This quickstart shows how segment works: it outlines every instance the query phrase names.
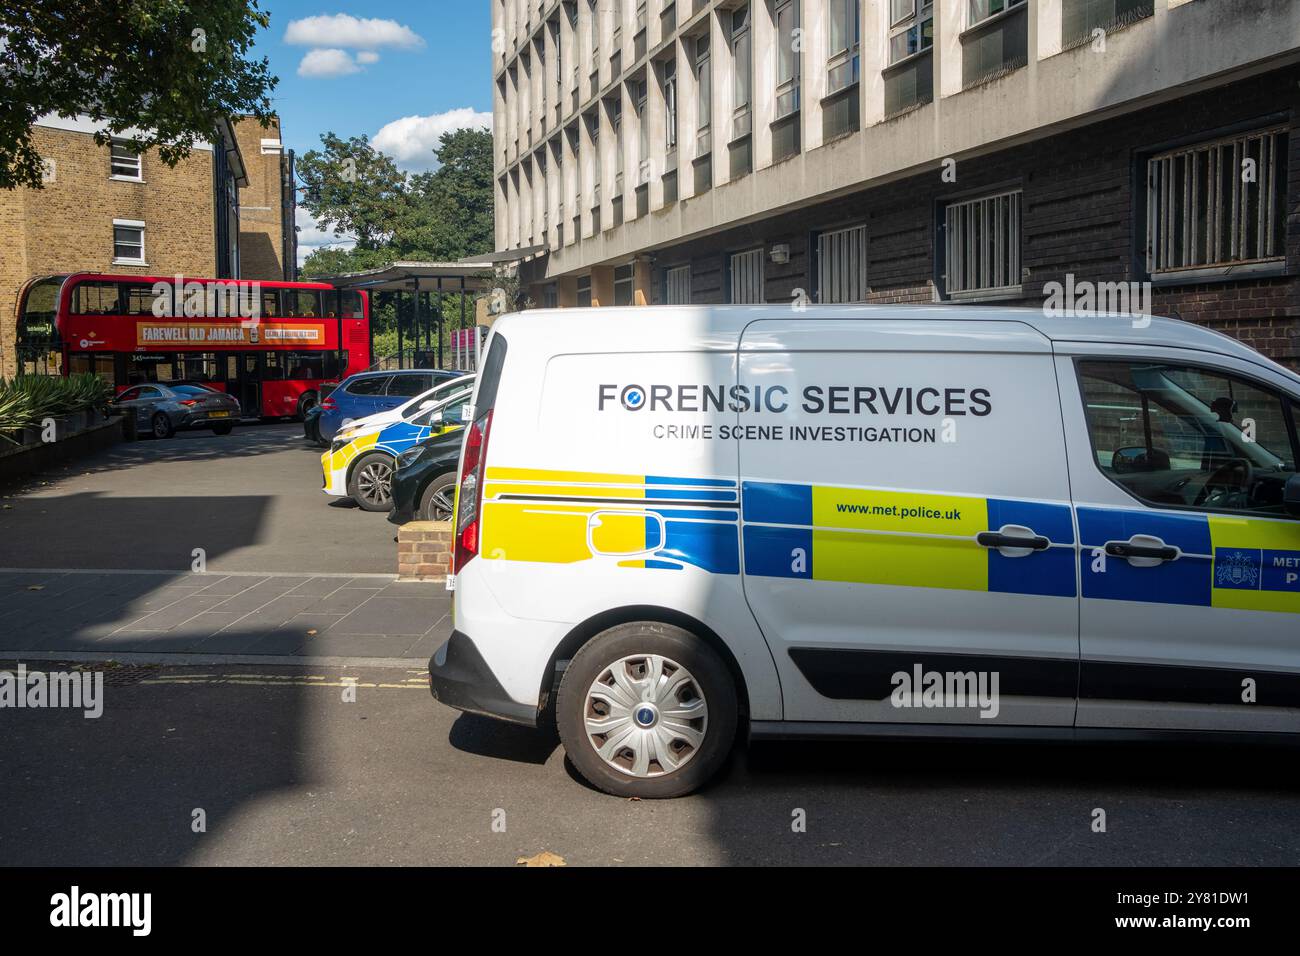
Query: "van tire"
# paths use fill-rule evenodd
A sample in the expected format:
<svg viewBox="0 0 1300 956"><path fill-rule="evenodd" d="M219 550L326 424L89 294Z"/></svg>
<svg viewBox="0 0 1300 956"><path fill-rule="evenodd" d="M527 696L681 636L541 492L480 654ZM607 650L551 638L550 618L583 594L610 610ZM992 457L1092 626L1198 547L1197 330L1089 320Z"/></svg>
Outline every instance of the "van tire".
<svg viewBox="0 0 1300 956"><path fill-rule="evenodd" d="M702 787L724 766L731 752L738 721L738 700L734 679L724 662L704 641L684 629L656 622L632 622L607 629L584 645L571 660L563 674L555 705L557 728L568 758L581 776L598 789L617 796L655 799L682 796ZM707 709L701 742L676 770L641 777L614 766L599 754L586 726L591 690L616 664L623 663L634 671L642 665L634 658L657 656L688 672L689 684L676 690L678 703L691 703L698 693ZM620 758L625 765L634 764L631 749Z"/></svg>

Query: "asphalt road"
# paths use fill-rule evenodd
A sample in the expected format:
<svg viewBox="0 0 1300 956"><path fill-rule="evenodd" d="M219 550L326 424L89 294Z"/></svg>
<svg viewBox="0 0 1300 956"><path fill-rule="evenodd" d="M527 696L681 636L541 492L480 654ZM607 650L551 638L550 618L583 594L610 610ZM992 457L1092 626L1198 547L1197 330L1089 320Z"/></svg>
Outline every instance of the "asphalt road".
<svg viewBox="0 0 1300 956"><path fill-rule="evenodd" d="M229 436L185 431L168 440L147 440L117 446L14 487L0 488L0 568L189 570L195 548L205 549L208 571L319 573L396 573L395 530L382 514L368 513L321 493L320 449L306 443L299 424L241 425Z"/></svg>
<svg viewBox="0 0 1300 956"><path fill-rule="evenodd" d="M1195 749L949 744L773 745L737 753L724 777L700 794L674 801L629 801L598 794L573 778L553 737L456 713L430 699L419 668L295 669L264 667L122 670L110 678L103 716L92 721L70 711L3 711L0 739L0 864L516 864L517 859L552 852L570 864L973 864L1047 865L1294 864L1300 859L1300 778L1293 752ZM357 678L356 702L344 702L343 676ZM1106 833L1093 832L1096 809L1106 813ZM791 829L797 810L805 811L806 832ZM206 817L206 832L193 832L196 808Z"/></svg>

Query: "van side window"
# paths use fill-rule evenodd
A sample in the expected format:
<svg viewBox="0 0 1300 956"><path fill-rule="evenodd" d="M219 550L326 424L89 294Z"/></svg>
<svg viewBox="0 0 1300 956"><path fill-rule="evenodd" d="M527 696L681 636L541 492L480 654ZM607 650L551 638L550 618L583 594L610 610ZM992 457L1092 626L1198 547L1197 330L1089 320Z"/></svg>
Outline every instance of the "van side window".
<svg viewBox="0 0 1300 956"><path fill-rule="evenodd" d="M1298 440L1293 402L1290 415L1283 397L1246 379L1219 370L1154 362L1087 360L1078 365L1095 460L1105 475L1142 501L1153 505L1284 517L1283 490L1286 483L1297 471Z"/></svg>

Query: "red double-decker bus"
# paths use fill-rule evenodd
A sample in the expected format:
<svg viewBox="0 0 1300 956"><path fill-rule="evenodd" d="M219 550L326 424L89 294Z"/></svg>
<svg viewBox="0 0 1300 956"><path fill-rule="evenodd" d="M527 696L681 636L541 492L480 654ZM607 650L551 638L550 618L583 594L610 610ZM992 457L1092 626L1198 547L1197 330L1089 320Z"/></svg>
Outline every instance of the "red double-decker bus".
<svg viewBox="0 0 1300 956"><path fill-rule="evenodd" d="M236 396L247 416L302 416L319 401L322 388L370 366L369 302L366 293L336 290L328 284L154 277L80 273L34 278L25 285L19 297L17 321L17 357L21 374L96 373L122 390L144 382L194 382Z"/></svg>

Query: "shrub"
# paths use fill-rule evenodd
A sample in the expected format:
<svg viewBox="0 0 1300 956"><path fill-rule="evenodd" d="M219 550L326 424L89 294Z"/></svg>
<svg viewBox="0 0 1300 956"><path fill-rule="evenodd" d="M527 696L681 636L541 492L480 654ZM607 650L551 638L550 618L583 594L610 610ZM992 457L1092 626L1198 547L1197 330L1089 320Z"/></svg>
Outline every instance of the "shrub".
<svg viewBox="0 0 1300 956"><path fill-rule="evenodd" d="M45 418L62 416L89 409L104 409L113 393L113 387L92 373L81 373L67 377L27 375L6 382L0 379L0 437L14 443L18 442L17 432L24 428L38 426Z"/></svg>

